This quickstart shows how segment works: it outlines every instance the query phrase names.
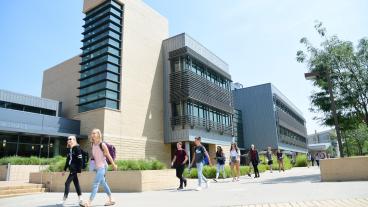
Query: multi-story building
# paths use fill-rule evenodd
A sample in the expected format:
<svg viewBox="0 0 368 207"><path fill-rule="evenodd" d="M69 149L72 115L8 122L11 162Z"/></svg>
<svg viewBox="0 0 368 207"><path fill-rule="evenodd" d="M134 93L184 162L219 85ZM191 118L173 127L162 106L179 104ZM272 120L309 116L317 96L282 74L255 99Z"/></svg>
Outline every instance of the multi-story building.
<svg viewBox="0 0 368 207"><path fill-rule="evenodd" d="M79 136L80 122L76 120L73 120L60 117L61 108L62 108L61 102L53 100L26 95L2 90L0 90L0 157L7 156L31 156L50 157L65 153L66 137L72 134Z"/></svg>
<svg viewBox="0 0 368 207"><path fill-rule="evenodd" d="M163 60L161 50L163 40L168 38L168 23L167 19L141 1L133 0L85 0L83 11L86 15L84 19L83 45L81 54L45 71L44 76L42 95L44 97L62 101L65 107L62 112L65 116L81 120L81 134L88 135L93 128L99 128L103 132L104 140L116 146L118 159L145 159L154 158L168 163L170 159L170 145L164 143L163 110Z"/></svg>
<svg viewBox="0 0 368 207"><path fill-rule="evenodd" d="M287 151L306 153L307 151L307 133L305 120L301 112L275 87L269 83L250 87L233 89L234 105L236 109L241 110L242 114L244 141L245 148L249 148L252 143L260 150L265 150L269 145L273 149L279 149Z"/></svg>
<svg viewBox="0 0 368 207"><path fill-rule="evenodd" d="M85 23L84 25L82 54L44 71L42 97L53 99L63 102L63 108L60 112L63 116L79 120L81 124L81 134L88 135L93 128L100 128L106 141L116 146L118 159L145 159L154 158L169 163L175 142L180 141L185 142L188 150L195 136L201 136L206 147L214 153L217 143L229 147L233 136L232 118L233 110L230 85L231 81L227 64L203 46L184 33L168 39L168 20L141 1L133 0L98 0L84 2Z"/></svg>
<svg viewBox="0 0 368 207"><path fill-rule="evenodd" d="M174 143L180 141L185 142L187 151L191 148L190 144L196 136L200 136L202 141L211 153L215 153L216 145L222 145L226 148L231 144L233 137L233 129L232 118L234 109L233 109L231 89L231 77L229 73L228 65L210 51L188 35L184 33L170 38L163 41L164 79L164 114L165 136L165 143Z"/></svg>
<svg viewBox="0 0 368 207"><path fill-rule="evenodd" d="M330 129L332 130L321 131L323 132L317 132L317 131L313 134L308 135L308 149L310 153L314 154L319 151L326 152L331 146L331 151L328 152L330 156L335 157L341 156L340 155L339 149L338 147L337 140L332 138L332 137L336 136L336 133L334 129Z"/></svg>

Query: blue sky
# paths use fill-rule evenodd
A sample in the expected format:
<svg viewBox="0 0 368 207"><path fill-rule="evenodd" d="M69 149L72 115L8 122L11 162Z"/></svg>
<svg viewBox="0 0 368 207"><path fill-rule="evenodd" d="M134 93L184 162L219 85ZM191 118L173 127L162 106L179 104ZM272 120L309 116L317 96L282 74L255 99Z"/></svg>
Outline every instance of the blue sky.
<svg viewBox="0 0 368 207"><path fill-rule="evenodd" d="M327 28L329 35L337 34L340 38L354 42L363 37L368 37L368 0L281 0L277 1L267 0L234 0L230 1L210 0L145 0L146 3L168 18L170 26L170 35L185 32L200 42L229 64L231 73L235 82L240 82L245 86L271 82L289 98L303 113L307 121L308 133L324 129L318 122L313 120L314 114L308 111L310 105L309 96L313 89L311 83L304 80L303 73L307 70L305 65L296 62L295 57L296 51L303 48L299 43L300 38L306 36L317 45L319 40L313 28L315 19L322 21ZM83 25L82 0L64 0L60 1L40 0L13 0L2 2L0 9L0 88L17 92L40 96L42 83L42 71L80 53L82 25Z"/></svg>

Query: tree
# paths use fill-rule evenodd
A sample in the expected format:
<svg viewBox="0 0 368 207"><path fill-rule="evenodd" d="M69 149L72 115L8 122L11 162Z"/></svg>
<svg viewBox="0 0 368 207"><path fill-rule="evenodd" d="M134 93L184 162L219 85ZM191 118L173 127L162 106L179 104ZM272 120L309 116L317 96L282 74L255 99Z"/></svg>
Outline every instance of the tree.
<svg viewBox="0 0 368 207"><path fill-rule="evenodd" d="M315 28L323 40L319 48L315 47L304 37L299 41L306 46L306 51L297 51L297 62L306 63L310 72L317 72L321 74L330 73L334 91L333 92L335 97L338 120L344 122L364 122L368 127L368 38L362 38L355 49L352 42L340 40L337 36L326 37L327 33L321 22L317 22ZM325 74L312 82L319 90L314 92L311 96L312 107L311 112L322 112L323 116L314 118L321 120L323 125L332 126L333 122L331 111L331 103L328 94L328 82Z"/></svg>
<svg viewBox="0 0 368 207"><path fill-rule="evenodd" d="M351 153L353 153L353 155L364 155L368 150L366 147L366 145L368 142L368 128L366 125L362 124L361 124L355 129L347 130L345 133L347 144L349 144Z"/></svg>

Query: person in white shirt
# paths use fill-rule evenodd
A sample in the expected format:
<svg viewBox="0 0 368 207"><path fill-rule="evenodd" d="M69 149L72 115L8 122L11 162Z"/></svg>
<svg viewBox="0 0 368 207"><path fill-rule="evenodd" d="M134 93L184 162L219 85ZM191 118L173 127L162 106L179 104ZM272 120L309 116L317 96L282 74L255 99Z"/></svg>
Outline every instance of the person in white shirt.
<svg viewBox="0 0 368 207"><path fill-rule="evenodd" d="M233 177L233 182L235 181L239 181L240 175L240 152L239 148L238 148L236 143L232 143L230 150L230 162L231 170Z"/></svg>

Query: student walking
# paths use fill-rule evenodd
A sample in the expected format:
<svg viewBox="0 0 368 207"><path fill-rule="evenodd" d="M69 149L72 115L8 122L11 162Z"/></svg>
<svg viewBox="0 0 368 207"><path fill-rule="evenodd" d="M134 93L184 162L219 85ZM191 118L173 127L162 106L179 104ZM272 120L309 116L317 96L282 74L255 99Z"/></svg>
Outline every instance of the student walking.
<svg viewBox="0 0 368 207"><path fill-rule="evenodd" d="M92 155L94 162L96 174L92 187L92 191L88 202L84 203L85 204L80 206L90 207L88 206L90 206L98 191L99 185L102 184L106 193L108 196L108 200L105 205L106 206L110 206L115 204L115 203L112 198L111 191L108 184L107 184L105 176L107 169L108 165L106 161L107 158L111 164L113 168L113 170L117 170L117 165L115 164L113 159L110 154L109 150L107 146L103 141L102 134L100 130L98 129L93 129L91 133L92 145Z"/></svg>
<svg viewBox="0 0 368 207"><path fill-rule="evenodd" d="M77 174L81 173L83 162L82 157L82 153L79 144L78 144L75 136L69 136L67 140L68 152L64 170L61 175L64 176L67 169L69 169L69 175L65 183L65 187L63 199L61 203L63 205L64 205L69 193L70 187L71 182L73 181L79 200L79 204L81 204L82 203L81 196L82 195Z"/></svg>
<svg viewBox="0 0 368 207"><path fill-rule="evenodd" d="M186 151L182 148L182 142L178 142L177 145L177 149L176 151L173 159L171 165L172 166L176 168L176 175L179 179L180 180L180 184L177 190L183 190L187 185L187 180L183 177L183 173L185 168L185 163L187 162L188 158ZM183 186L184 184L184 188Z"/></svg>
<svg viewBox="0 0 368 207"><path fill-rule="evenodd" d="M206 183L206 188L210 187L209 186L209 182L203 174L203 168L204 164L203 163L204 157L208 157L207 158L209 162L209 165L212 165L207 151L203 145L201 143L201 137L196 137L194 142L195 144L194 152L193 154L193 158L192 162L190 166L194 166L193 165L195 161L196 163L198 178L198 186L195 190L200 191L202 188L202 181Z"/></svg>
<svg viewBox="0 0 368 207"><path fill-rule="evenodd" d="M282 171L280 170L285 171L284 167L283 154L279 148L276 154L278 163L279 171L280 172Z"/></svg>
<svg viewBox="0 0 368 207"><path fill-rule="evenodd" d="M255 178L259 178L260 176L258 168L259 160L259 155L257 150L256 150L254 145L252 143L250 152L251 162L252 164L254 169L255 177Z"/></svg>
<svg viewBox="0 0 368 207"><path fill-rule="evenodd" d="M272 165L273 167L273 163L272 152L271 147L268 147L268 149L266 153L267 163L269 167L270 171L271 174L273 172Z"/></svg>
<svg viewBox="0 0 368 207"><path fill-rule="evenodd" d="M226 158L224 152L223 154L223 150L221 146L217 146L216 158L217 162L216 178L214 180L216 183L218 179L221 171L222 171L224 180L226 177L225 166Z"/></svg>
<svg viewBox="0 0 368 207"><path fill-rule="evenodd" d="M239 148L238 148L236 143L232 143L230 150L230 162L231 170L233 177L233 182L235 181L239 181L240 175L240 155Z"/></svg>

